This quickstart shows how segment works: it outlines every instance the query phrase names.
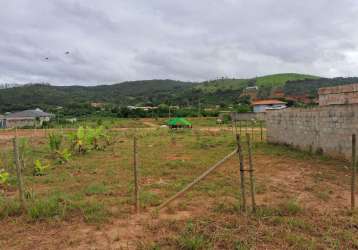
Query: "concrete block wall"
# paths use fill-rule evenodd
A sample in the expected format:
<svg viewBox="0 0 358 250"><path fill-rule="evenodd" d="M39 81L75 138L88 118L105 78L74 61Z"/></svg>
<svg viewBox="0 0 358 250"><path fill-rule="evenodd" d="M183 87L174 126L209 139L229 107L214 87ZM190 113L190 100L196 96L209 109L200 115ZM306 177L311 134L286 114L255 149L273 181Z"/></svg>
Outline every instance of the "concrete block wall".
<svg viewBox="0 0 358 250"><path fill-rule="evenodd" d="M343 85L331 87L320 88L318 92L319 96L319 106L336 105L357 104L358 102L358 84L350 84L348 85Z"/></svg>
<svg viewBox="0 0 358 250"><path fill-rule="evenodd" d="M246 113L241 113L231 112L230 115L232 120L241 121L255 120L264 121L267 112L256 113L252 112Z"/></svg>
<svg viewBox="0 0 358 250"><path fill-rule="evenodd" d="M267 137L268 142L289 145L304 150L315 152L319 152L337 158L351 159L351 137L354 132L358 136L358 104L351 105L336 105L326 106L309 109L290 109L268 112L266 115Z"/></svg>

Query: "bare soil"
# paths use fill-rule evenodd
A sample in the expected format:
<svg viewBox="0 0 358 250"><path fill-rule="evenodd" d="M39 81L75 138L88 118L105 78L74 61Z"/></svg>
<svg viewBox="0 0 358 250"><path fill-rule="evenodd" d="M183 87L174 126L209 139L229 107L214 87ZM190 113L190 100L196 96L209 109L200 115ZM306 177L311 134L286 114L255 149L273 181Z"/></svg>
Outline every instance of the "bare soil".
<svg viewBox="0 0 358 250"><path fill-rule="evenodd" d="M211 217L213 208L220 202L228 202L232 197L201 196L193 198L189 195L178 200L168 208L157 214L150 209L146 209L138 215L134 214L127 218L112 218L107 223L91 225L75 218L68 221L50 221L32 223L21 220L6 219L1 222L0 249L134 249L143 248L154 242L162 242L175 236L182 227L173 229L177 223L182 224L192 219ZM278 207L282 202L295 199L306 212L303 219L307 221L315 227L319 227L315 232L323 233L327 225L324 224L327 219L342 218L342 221L346 221L350 198L349 183L350 179L348 170L344 167L342 162L324 162L313 159L297 159L286 156L275 156L257 153L254 158L257 192L257 206L264 206ZM267 240L264 236L269 230L280 231L278 235L285 234L284 229L267 228L266 224L254 223L256 241L255 248L260 249L299 248L303 249L306 247L297 245L277 244L281 239ZM238 175L238 164L237 159L231 159L202 183L206 183L214 180L220 175ZM190 160L190 157L183 155L168 155L167 158L171 160ZM246 215L238 214L236 218L241 218L243 225L249 226ZM142 184L164 181L160 179L144 179ZM341 228L349 227L349 223L336 226ZM223 214L217 216L217 221L223 220ZM220 244L213 247L220 250ZM348 244L352 249L355 245ZM186 207L181 205L185 201ZM321 248L319 244L316 248Z"/></svg>

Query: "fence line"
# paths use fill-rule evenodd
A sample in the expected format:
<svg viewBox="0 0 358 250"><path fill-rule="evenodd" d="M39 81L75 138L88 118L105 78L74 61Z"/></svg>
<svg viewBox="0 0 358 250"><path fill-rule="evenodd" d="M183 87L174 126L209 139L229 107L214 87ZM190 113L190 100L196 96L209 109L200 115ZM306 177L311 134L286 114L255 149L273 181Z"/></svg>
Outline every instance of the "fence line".
<svg viewBox="0 0 358 250"><path fill-rule="evenodd" d="M189 190L195 185L203 179L218 167L228 160L237 153L237 149L236 149L208 169L193 181L180 191L165 201L159 206L156 209L159 211L170 204L172 202L184 194Z"/></svg>

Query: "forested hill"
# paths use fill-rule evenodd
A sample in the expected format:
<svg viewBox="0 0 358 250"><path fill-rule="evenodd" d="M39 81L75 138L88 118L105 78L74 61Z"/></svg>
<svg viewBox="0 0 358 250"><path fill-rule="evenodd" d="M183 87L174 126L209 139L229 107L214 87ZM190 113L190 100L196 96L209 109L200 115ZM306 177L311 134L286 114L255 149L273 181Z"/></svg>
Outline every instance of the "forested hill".
<svg viewBox="0 0 358 250"><path fill-rule="evenodd" d="M245 88L249 86L258 86L258 98L272 97L272 93L277 90L284 92L284 97L304 95L314 97L317 93L318 87L358 82L358 78L321 78L314 76L289 73L264 76L248 79L234 79L222 78L214 80L202 82L188 82L169 80L149 80L125 82L110 85L88 86L53 86L49 84L30 84L0 89L0 113L31 108L40 107L46 110L51 110L59 106L68 107L88 104L92 102L100 102L122 106L129 105L157 105L164 103L172 105L191 106L197 106L199 102L204 106L217 105L229 105L237 103L242 95Z"/></svg>

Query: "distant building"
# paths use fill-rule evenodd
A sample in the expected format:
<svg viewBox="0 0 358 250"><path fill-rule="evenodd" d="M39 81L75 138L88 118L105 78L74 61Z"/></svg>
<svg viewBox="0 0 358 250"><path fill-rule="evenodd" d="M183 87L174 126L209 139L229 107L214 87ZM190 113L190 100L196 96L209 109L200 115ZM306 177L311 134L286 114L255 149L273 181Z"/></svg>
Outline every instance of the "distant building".
<svg viewBox="0 0 358 250"><path fill-rule="evenodd" d="M2 115L0 115L0 129L3 128L5 128L5 117Z"/></svg>
<svg viewBox="0 0 358 250"><path fill-rule="evenodd" d="M107 104L100 102L92 102L90 103L91 107L100 108L106 107L104 106Z"/></svg>
<svg viewBox="0 0 358 250"><path fill-rule="evenodd" d="M38 108L37 109L31 110L27 110L16 112L6 114L3 120L5 121L3 127L6 128L18 128L25 127L42 126L43 122L49 122L55 115L48 113L45 112Z"/></svg>
<svg viewBox="0 0 358 250"><path fill-rule="evenodd" d="M251 100L253 100L257 98L258 90L258 86L250 86L246 87L241 95L242 96L250 96Z"/></svg>
<svg viewBox="0 0 358 250"><path fill-rule="evenodd" d="M127 106L128 109L133 110L138 110L136 109L147 111L156 109L159 107L145 106Z"/></svg>
<svg viewBox="0 0 358 250"><path fill-rule="evenodd" d="M257 100L252 102L253 110L255 113L260 112L265 112L268 110L278 110L287 108L286 103L279 100L273 99L267 99L265 100Z"/></svg>

